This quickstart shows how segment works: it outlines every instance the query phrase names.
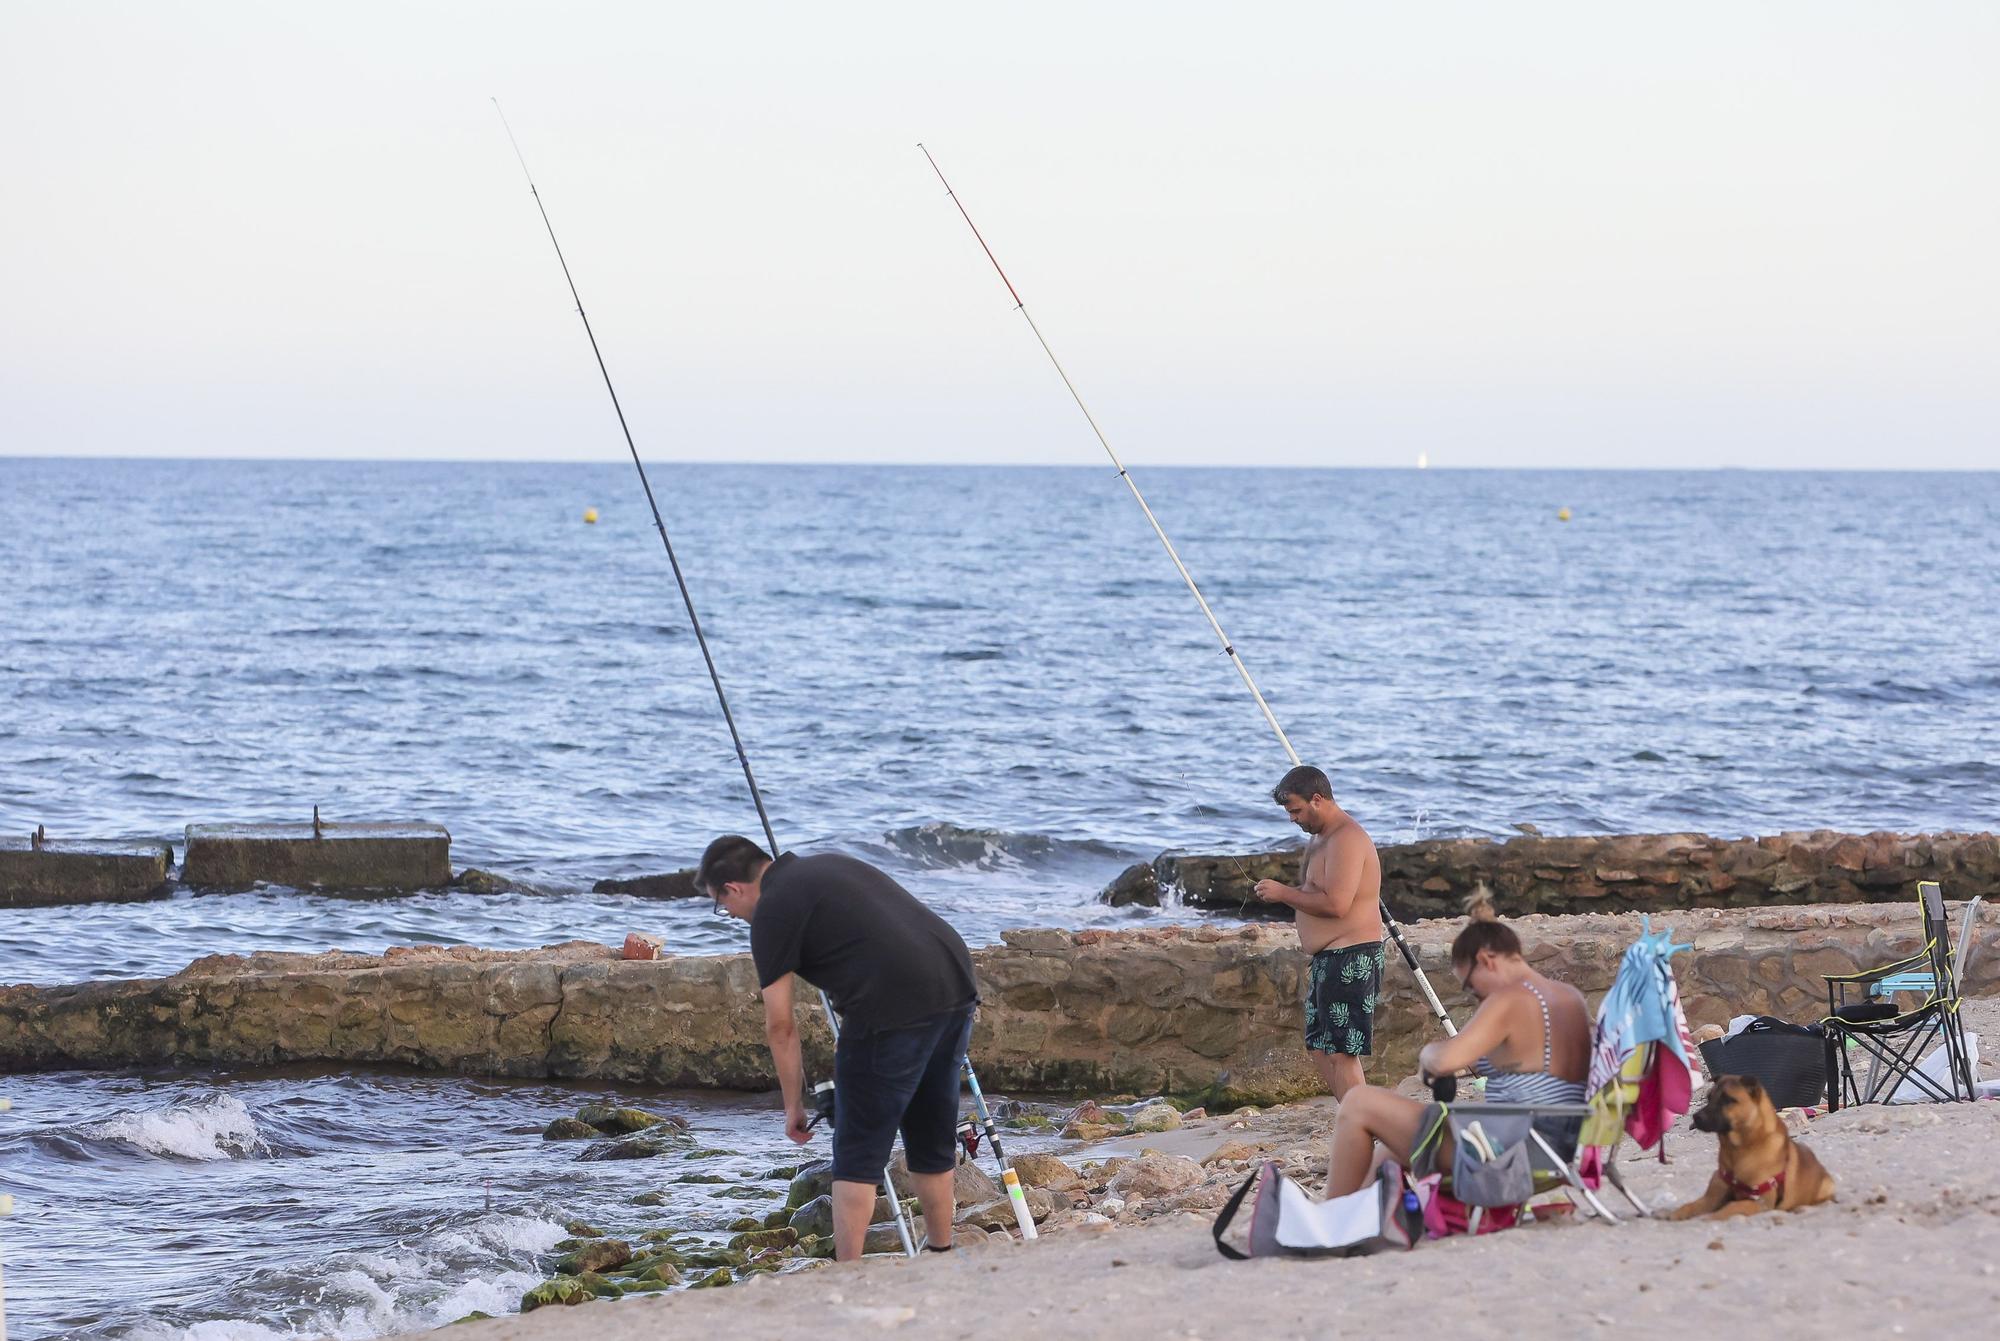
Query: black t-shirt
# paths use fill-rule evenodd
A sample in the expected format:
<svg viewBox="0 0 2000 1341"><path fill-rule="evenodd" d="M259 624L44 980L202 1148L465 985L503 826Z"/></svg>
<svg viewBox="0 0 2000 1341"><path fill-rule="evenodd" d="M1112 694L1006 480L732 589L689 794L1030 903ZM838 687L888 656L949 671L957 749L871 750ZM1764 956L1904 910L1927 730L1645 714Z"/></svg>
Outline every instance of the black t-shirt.
<svg viewBox="0 0 2000 1341"><path fill-rule="evenodd" d="M974 1002L976 992L969 952L961 937L941 918L891 878L860 860L838 854L802 856L782 854L764 871L759 902L751 924L751 951L761 987L767 987L793 972L826 994L846 1027L862 1031L903 1026Z"/></svg>

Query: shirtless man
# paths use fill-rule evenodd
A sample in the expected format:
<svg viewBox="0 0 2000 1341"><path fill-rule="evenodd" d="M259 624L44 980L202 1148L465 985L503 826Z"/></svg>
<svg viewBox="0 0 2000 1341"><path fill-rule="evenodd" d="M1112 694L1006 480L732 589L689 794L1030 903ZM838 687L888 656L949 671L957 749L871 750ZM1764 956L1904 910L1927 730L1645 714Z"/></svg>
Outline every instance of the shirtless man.
<svg viewBox="0 0 2000 1341"><path fill-rule="evenodd" d="M1384 963L1379 859L1369 834L1334 802L1326 773L1303 764L1287 773L1272 794L1309 839L1302 863L1299 888L1271 879L1258 882L1254 890L1260 900L1292 906L1302 949L1311 956L1305 1001L1305 1044L1313 1065L1336 1100L1364 1081L1361 1059L1372 1051L1372 1025Z"/></svg>

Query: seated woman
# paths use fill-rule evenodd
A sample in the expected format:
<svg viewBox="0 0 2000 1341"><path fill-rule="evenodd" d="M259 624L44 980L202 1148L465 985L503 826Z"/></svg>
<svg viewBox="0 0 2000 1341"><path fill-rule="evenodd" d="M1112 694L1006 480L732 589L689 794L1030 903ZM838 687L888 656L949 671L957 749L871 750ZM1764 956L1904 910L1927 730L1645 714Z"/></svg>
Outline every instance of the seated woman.
<svg viewBox="0 0 2000 1341"><path fill-rule="evenodd" d="M1481 1004L1461 1033L1427 1044L1419 1054L1419 1070L1427 1079L1469 1070L1486 1077L1486 1103L1583 1103L1593 1025L1584 996L1575 988L1543 976L1526 963L1517 933L1496 918L1490 894L1482 891L1467 908L1472 919L1453 942L1450 960L1461 983ZM1333 1137L1326 1196L1332 1197L1356 1191L1371 1179L1378 1141L1393 1159L1421 1173L1451 1167L1451 1133L1429 1104L1380 1088L1361 1086L1350 1091L1340 1105ZM1538 1119L1535 1126L1564 1159L1574 1152L1580 1121ZM1412 1149L1436 1128L1436 1139L1419 1152Z"/></svg>

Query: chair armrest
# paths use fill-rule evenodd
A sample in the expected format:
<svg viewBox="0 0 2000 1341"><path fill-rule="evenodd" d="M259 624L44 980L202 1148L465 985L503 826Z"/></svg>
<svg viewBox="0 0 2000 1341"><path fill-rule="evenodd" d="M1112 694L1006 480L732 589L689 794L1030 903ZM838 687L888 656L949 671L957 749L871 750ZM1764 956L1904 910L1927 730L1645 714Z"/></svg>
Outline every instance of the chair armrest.
<svg viewBox="0 0 2000 1341"><path fill-rule="evenodd" d="M1454 1102L1444 1105L1451 1113L1462 1116L1515 1116L1526 1115L1565 1118L1589 1118L1591 1110L1587 1103L1492 1103L1480 1102Z"/></svg>
<svg viewBox="0 0 2000 1341"><path fill-rule="evenodd" d="M1848 974L1826 974L1820 975L1828 984L1841 983L1863 984L1900 972L1910 971L1919 966L1928 967L1932 947L1928 946L1905 959Z"/></svg>

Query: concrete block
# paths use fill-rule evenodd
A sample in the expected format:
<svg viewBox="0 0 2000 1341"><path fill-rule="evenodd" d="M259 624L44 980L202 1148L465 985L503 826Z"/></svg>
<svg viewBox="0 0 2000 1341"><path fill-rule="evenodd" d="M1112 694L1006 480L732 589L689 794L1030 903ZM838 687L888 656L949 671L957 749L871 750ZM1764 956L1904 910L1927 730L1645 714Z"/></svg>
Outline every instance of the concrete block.
<svg viewBox="0 0 2000 1341"><path fill-rule="evenodd" d="M123 842L100 840L44 840L38 846L32 838L0 838L0 908L143 900L166 893L171 849L165 843Z"/></svg>
<svg viewBox="0 0 2000 1341"><path fill-rule="evenodd" d="M192 888L241 889L260 883L329 890L409 891L444 887L450 882L449 835L442 825L421 822L359 823L312 823L188 825L181 883Z"/></svg>

